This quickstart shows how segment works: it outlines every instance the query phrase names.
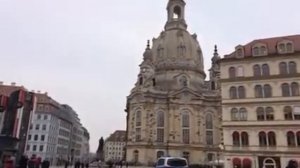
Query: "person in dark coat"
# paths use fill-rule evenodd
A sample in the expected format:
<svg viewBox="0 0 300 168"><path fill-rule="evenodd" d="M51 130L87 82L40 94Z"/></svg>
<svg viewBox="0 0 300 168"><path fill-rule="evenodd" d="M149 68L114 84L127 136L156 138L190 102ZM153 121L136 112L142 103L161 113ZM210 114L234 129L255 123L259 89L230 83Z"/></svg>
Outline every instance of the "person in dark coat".
<svg viewBox="0 0 300 168"><path fill-rule="evenodd" d="M42 163L42 168L49 168L50 166L50 162L48 160L44 160Z"/></svg>
<svg viewBox="0 0 300 168"><path fill-rule="evenodd" d="M19 168L27 168L28 157L24 155L22 155L19 161Z"/></svg>
<svg viewBox="0 0 300 168"><path fill-rule="evenodd" d="M81 168L84 168L85 164L84 166L84 162L81 162Z"/></svg>
<svg viewBox="0 0 300 168"><path fill-rule="evenodd" d="M86 168L89 168L89 162L87 161L85 165Z"/></svg>
<svg viewBox="0 0 300 168"><path fill-rule="evenodd" d="M78 160L76 161L74 166L76 167L74 168L80 168L80 161Z"/></svg>
<svg viewBox="0 0 300 168"><path fill-rule="evenodd" d="M69 164L69 161L65 161L65 168L68 168Z"/></svg>

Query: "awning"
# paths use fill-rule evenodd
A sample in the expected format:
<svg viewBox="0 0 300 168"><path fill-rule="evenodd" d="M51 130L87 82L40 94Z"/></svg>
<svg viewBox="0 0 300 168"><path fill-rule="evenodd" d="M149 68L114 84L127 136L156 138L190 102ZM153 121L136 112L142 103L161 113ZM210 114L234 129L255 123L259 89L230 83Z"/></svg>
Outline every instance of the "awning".
<svg viewBox="0 0 300 168"><path fill-rule="evenodd" d="M252 163L251 159L247 158L246 158L244 159L243 160L243 167L251 167Z"/></svg>
<svg viewBox="0 0 300 168"><path fill-rule="evenodd" d="M232 163L234 164L232 165L236 165L240 166L241 164L241 159L239 158L233 158Z"/></svg>

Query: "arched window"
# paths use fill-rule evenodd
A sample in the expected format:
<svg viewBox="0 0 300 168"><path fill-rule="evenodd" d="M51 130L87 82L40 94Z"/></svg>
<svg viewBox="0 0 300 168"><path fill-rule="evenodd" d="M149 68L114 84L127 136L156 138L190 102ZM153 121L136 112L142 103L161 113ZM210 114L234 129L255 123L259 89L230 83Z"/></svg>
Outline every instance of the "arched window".
<svg viewBox="0 0 300 168"><path fill-rule="evenodd" d="M133 153L134 158L134 162L137 163L139 162L139 151L137 150L136 149Z"/></svg>
<svg viewBox="0 0 300 168"><path fill-rule="evenodd" d="M276 163L273 159L269 158L266 158L263 162L263 167L266 168L276 168Z"/></svg>
<svg viewBox="0 0 300 168"><path fill-rule="evenodd" d="M236 87L231 87L230 90L230 98L233 99L237 99L237 91Z"/></svg>
<svg viewBox="0 0 300 168"><path fill-rule="evenodd" d="M251 50L254 50L252 52L253 56L257 56L261 53L259 53L259 48L257 47L255 47Z"/></svg>
<svg viewBox="0 0 300 168"><path fill-rule="evenodd" d="M164 112L163 111L159 111L157 114L157 127L164 127Z"/></svg>
<svg viewBox="0 0 300 168"><path fill-rule="evenodd" d="M237 158L235 158L232 160L233 168L242 168L242 163L241 159Z"/></svg>
<svg viewBox="0 0 300 168"><path fill-rule="evenodd" d="M265 116L264 109L263 107L258 107L256 110L257 116L257 120L260 121L264 121L265 120Z"/></svg>
<svg viewBox="0 0 300 168"><path fill-rule="evenodd" d="M253 66L253 70L254 76L257 76L255 77L260 76L261 76L261 70L260 65L257 65L257 64Z"/></svg>
<svg viewBox="0 0 300 168"><path fill-rule="evenodd" d="M269 84L265 84L267 85L264 85L264 97L268 98L272 97L272 88Z"/></svg>
<svg viewBox="0 0 300 168"><path fill-rule="evenodd" d="M229 70L229 78L235 78L236 76L236 71L235 67L230 67Z"/></svg>
<svg viewBox="0 0 300 168"><path fill-rule="evenodd" d="M189 113L188 112L184 112L182 115L182 127L187 128L189 128L190 124L189 117Z"/></svg>
<svg viewBox="0 0 300 168"><path fill-rule="evenodd" d="M287 74L288 74L287 69L287 64L285 62L281 62L279 65L280 74L284 75Z"/></svg>
<svg viewBox="0 0 300 168"><path fill-rule="evenodd" d="M243 77L244 75L244 68L241 66L240 65L237 69L237 76L239 77Z"/></svg>
<svg viewBox="0 0 300 168"><path fill-rule="evenodd" d="M247 119L247 112L246 108L241 108L239 112L240 112L240 120L242 121L246 121Z"/></svg>
<svg viewBox="0 0 300 168"><path fill-rule="evenodd" d="M285 97L289 97L290 95L290 89L289 84L285 83L281 85L282 92L282 96Z"/></svg>
<svg viewBox="0 0 300 168"><path fill-rule="evenodd" d="M268 140L269 146L276 146L276 136L274 132L269 132L268 135Z"/></svg>
<svg viewBox="0 0 300 168"><path fill-rule="evenodd" d="M251 168L252 167L252 163L251 159L245 158L243 161L243 168Z"/></svg>
<svg viewBox="0 0 300 168"><path fill-rule="evenodd" d="M260 55L266 55L267 53L267 48L265 46L261 46L260 49Z"/></svg>
<svg viewBox="0 0 300 168"><path fill-rule="evenodd" d="M137 127L141 126L142 118L142 116L141 111L137 111L136 114L136 125Z"/></svg>
<svg viewBox="0 0 300 168"><path fill-rule="evenodd" d="M259 145L262 146L266 146L267 144L267 137L265 132L260 132L259 135Z"/></svg>
<svg viewBox="0 0 300 168"><path fill-rule="evenodd" d="M287 42L286 47L287 52L293 52L293 47L292 43L288 43Z"/></svg>
<svg viewBox="0 0 300 168"><path fill-rule="evenodd" d="M263 89L261 85L256 85L255 88L255 97L258 98L263 98Z"/></svg>
<svg viewBox="0 0 300 168"><path fill-rule="evenodd" d="M212 113L211 115L210 113L206 115L206 129L213 129L213 118Z"/></svg>
<svg viewBox="0 0 300 168"><path fill-rule="evenodd" d="M207 145L213 145L214 143L213 128L213 115L211 113L207 113L209 114L206 114L206 122L205 120L206 128L206 139Z"/></svg>
<svg viewBox="0 0 300 168"><path fill-rule="evenodd" d="M190 117L188 112L184 112L182 115L182 139L183 143L188 144L190 143L190 120L189 116Z"/></svg>
<svg viewBox="0 0 300 168"><path fill-rule="evenodd" d="M299 147L300 145L300 132L299 130L296 134L297 144Z"/></svg>
<svg viewBox="0 0 300 168"><path fill-rule="evenodd" d="M177 48L177 53L179 57L181 57L185 56L186 50L186 46L184 44L180 44Z"/></svg>
<svg viewBox="0 0 300 168"><path fill-rule="evenodd" d="M244 86L239 86L238 89L238 98L240 98L241 99L246 97L245 89Z"/></svg>
<svg viewBox="0 0 300 168"><path fill-rule="evenodd" d="M295 82L294 81L291 85L291 88L292 96L299 96L299 84Z"/></svg>
<svg viewBox="0 0 300 168"><path fill-rule="evenodd" d="M239 115L238 109L237 108L233 108L231 111L231 117L233 121L235 121L239 120L240 116Z"/></svg>
<svg viewBox="0 0 300 168"><path fill-rule="evenodd" d="M268 64L263 64L262 67L262 75L265 76L269 76L270 74L269 68Z"/></svg>
<svg viewBox="0 0 300 168"><path fill-rule="evenodd" d="M159 111L157 114L157 142L164 142L164 119L165 121L164 113L163 111Z"/></svg>
<svg viewBox="0 0 300 168"><path fill-rule="evenodd" d="M292 107L288 106L285 106L284 109L284 114L285 120L293 120L293 114Z"/></svg>
<svg viewBox="0 0 300 168"><path fill-rule="evenodd" d="M164 151L157 151L157 159L164 156Z"/></svg>
<svg viewBox="0 0 300 168"><path fill-rule="evenodd" d="M274 120L274 111L272 107L267 107L266 110L266 120Z"/></svg>
<svg viewBox="0 0 300 168"><path fill-rule="evenodd" d="M295 137L295 136L294 132L290 131L287 133L287 142L288 146L296 146Z"/></svg>
<svg viewBox="0 0 300 168"><path fill-rule="evenodd" d="M297 66L295 62L291 61L290 63L289 61L289 69L288 67L289 71L289 74L296 74L297 72Z"/></svg>
<svg viewBox="0 0 300 168"><path fill-rule="evenodd" d="M242 146L248 146L249 145L248 134L247 132L242 132L241 135L241 140Z"/></svg>
<svg viewBox="0 0 300 168"><path fill-rule="evenodd" d="M158 57L163 57L164 55L164 49L160 44L157 50L157 53Z"/></svg>
<svg viewBox="0 0 300 168"><path fill-rule="evenodd" d="M233 146L240 146L240 136L238 132L233 132L232 136L233 140Z"/></svg>
<svg viewBox="0 0 300 168"><path fill-rule="evenodd" d="M180 19L181 17L181 8L179 6L175 6L173 12L174 10L173 15L173 19Z"/></svg>

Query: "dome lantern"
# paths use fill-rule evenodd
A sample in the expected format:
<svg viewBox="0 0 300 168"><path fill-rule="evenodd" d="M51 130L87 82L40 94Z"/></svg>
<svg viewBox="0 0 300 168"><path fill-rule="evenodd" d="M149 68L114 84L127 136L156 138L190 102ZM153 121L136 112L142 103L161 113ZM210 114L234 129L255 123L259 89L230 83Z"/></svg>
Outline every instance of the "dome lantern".
<svg viewBox="0 0 300 168"><path fill-rule="evenodd" d="M184 0L169 0L169 2L167 6L168 18L167 22L165 26L165 30L176 29L182 29L186 30L187 29L187 25L185 21L185 8L186 2L185 4Z"/></svg>

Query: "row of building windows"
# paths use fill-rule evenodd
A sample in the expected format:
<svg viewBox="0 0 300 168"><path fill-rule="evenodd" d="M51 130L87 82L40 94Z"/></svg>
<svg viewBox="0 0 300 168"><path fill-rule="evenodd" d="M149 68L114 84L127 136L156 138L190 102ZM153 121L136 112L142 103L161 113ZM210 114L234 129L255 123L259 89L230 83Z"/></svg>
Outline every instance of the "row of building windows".
<svg viewBox="0 0 300 168"><path fill-rule="evenodd" d="M188 112L183 112L181 116L182 136L182 142L186 144L190 144L190 116ZM156 142L161 142L161 143L165 142L165 130L164 132L165 124L165 115L163 111L159 111L158 113L157 111L157 128L156 132L157 136ZM206 140L208 145L213 145L213 115L209 113L209 114L206 115L206 123L205 121L206 129ZM137 111L136 116L135 141L141 141L141 111Z"/></svg>
<svg viewBox="0 0 300 168"><path fill-rule="evenodd" d="M299 84L295 82L291 82L293 83L283 83L281 86L281 90L283 98L284 97L299 96L300 94ZM273 90L271 86L272 85L266 84L264 85L256 85L254 88L255 94L255 98L269 98L273 96ZM244 86L237 86L239 87L231 86L229 90L229 94L231 99L242 99L246 98L246 90Z"/></svg>
<svg viewBox="0 0 300 168"><path fill-rule="evenodd" d="M258 136L259 140L259 146L272 146L270 147L276 146L276 135L273 131L267 132L268 133L261 131L263 132L259 132ZM233 132L232 137L233 146L249 146L249 136L247 132L242 132L240 133L236 131L237 132ZM296 133L289 131L286 135L287 145L295 147L296 146L300 147L300 131L299 131Z"/></svg>
<svg viewBox="0 0 300 168"><path fill-rule="evenodd" d="M274 119L274 109L271 107L257 107L256 110L257 120L260 121L273 121ZM296 106L294 108L290 106L286 106L282 109L283 111L283 116L285 120L300 120L300 107ZM248 112L246 108L232 108L231 111L231 120L234 121L247 121Z"/></svg>
<svg viewBox="0 0 300 168"><path fill-rule="evenodd" d="M33 152L40 151L38 152L43 152L44 150L44 145L39 145L39 150L37 150L38 145L32 145L32 149L31 150L31 145L27 145L26 148L27 152L28 151L32 150Z"/></svg>
<svg viewBox="0 0 300 168"><path fill-rule="evenodd" d="M43 120L48 120L48 115L45 114L45 115L41 115L41 114L39 114L37 115L37 120L42 120L43 117ZM42 117L42 116L44 116Z"/></svg>
<svg viewBox="0 0 300 168"><path fill-rule="evenodd" d="M34 135L33 137L30 133L28 136L28 141L34 140L35 141L39 141L39 135ZM45 141L45 135L41 135L40 137L40 141Z"/></svg>
<svg viewBox="0 0 300 168"><path fill-rule="evenodd" d="M297 64L293 61L289 61L291 62L280 62L279 65L279 73L280 75L295 74L297 73ZM270 76L270 69L268 64L264 64L260 65L261 64L257 64L253 66L253 76L255 77L266 76ZM244 77L244 68L243 66L240 66L236 67L230 67L228 71L229 75L229 78Z"/></svg>
<svg viewBox="0 0 300 168"><path fill-rule="evenodd" d="M46 131L47 129L47 125L45 124L43 124L41 130ZM40 130L40 124L36 124L35 126L35 130ZM33 124L30 125L30 130L34 129L33 128Z"/></svg>
<svg viewBox="0 0 300 168"><path fill-rule="evenodd" d="M292 42L290 41L283 41L279 43L278 43L276 47L278 55L279 54L284 54L293 53L294 51L294 46ZM268 50L267 45L262 43L259 43L252 46L252 56L264 56L268 55ZM243 58L244 56L244 48L242 46L238 46L236 50L236 57L239 58Z"/></svg>

